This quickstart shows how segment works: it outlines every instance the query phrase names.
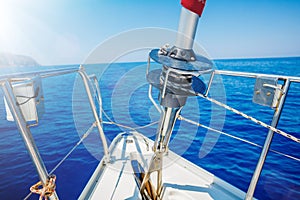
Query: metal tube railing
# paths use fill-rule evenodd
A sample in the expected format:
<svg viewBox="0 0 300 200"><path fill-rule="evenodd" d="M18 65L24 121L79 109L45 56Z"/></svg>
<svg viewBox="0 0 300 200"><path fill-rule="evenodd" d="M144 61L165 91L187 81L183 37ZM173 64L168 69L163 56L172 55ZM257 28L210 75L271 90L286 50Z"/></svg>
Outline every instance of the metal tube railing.
<svg viewBox="0 0 300 200"><path fill-rule="evenodd" d="M98 115L97 112L95 104L93 100L92 94L90 88L88 84L89 79L87 74L85 72L82 66L80 66L80 68L78 72L80 75L83 81L85 88L93 114L93 115L95 119L96 123L100 136L104 150L105 158L106 162L109 162L109 152L107 143L104 132L102 128L100 120Z"/></svg>
<svg viewBox="0 0 300 200"><path fill-rule="evenodd" d="M95 87L95 91L97 95L97 98L100 110L99 108L99 117L101 121L102 119L102 100L100 88L98 84L98 80L95 74L93 74L88 77L91 79L92 79Z"/></svg>
<svg viewBox="0 0 300 200"><path fill-rule="evenodd" d="M14 106L17 105L17 101L13 93L13 90L11 84L7 81L5 81L2 85L2 87L7 103L14 118L17 126L22 137L28 152L30 156L37 171L40 181L45 185L49 176L43 161L40 155L31 133L30 129L28 127L25 119L19 106ZM54 200L59 198L58 197L57 195L54 191L54 194L50 196L50 200Z"/></svg>
<svg viewBox="0 0 300 200"><path fill-rule="evenodd" d="M274 133L274 131L270 130L269 131L263 147L261 154L254 173L251 181L246 195L245 200L251 200L253 197L256 186L263 167L265 161L271 144ZM281 96L280 101L278 106L274 113L272 121L271 126L276 128L279 121L280 117L288 91L290 86L290 82L289 79L287 79L283 87L282 98Z"/></svg>
<svg viewBox="0 0 300 200"><path fill-rule="evenodd" d="M28 77L39 76L42 78L50 77L55 76L56 76L78 72L78 67L76 68L67 68L52 70L36 71L30 72L18 73L5 75L1 75L0 78L0 84L4 83L7 80L13 78L18 78L23 77L21 78Z"/></svg>
<svg viewBox="0 0 300 200"><path fill-rule="evenodd" d="M291 82L295 82L300 83L300 77L291 76L275 75L257 73L239 72L233 71L219 70L215 70L214 73L215 74L223 75L228 76L232 76L248 78L256 78L260 77L273 78L280 79L284 81L284 85L282 89L281 90L281 97L278 105L275 110L271 124L271 128L272 127L276 128L279 121L280 117L285 101ZM249 200L253 199L253 197L258 180L262 171L263 167L265 161L271 145L274 133L274 131L270 129L267 136L259 159L255 170L250 183L247 193L245 197L245 200ZM209 79L209 85L211 85L213 78ZM209 88L208 88L207 93L208 95L209 89ZM213 73L212 75L211 77L213 77Z"/></svg>
<svg viewBox="0 0 300 200"><path fill-rule="evenodd" d="M290 76L279 75L267 74L257 73L241 72L233 71L219 70L215 70L214 73L217 74L231 76L245 77L252 78L256 78L262 76L260 77L272 78L276 78L286 80L288 79L290 83L291 82L300 82L300 77Z"/></svg>

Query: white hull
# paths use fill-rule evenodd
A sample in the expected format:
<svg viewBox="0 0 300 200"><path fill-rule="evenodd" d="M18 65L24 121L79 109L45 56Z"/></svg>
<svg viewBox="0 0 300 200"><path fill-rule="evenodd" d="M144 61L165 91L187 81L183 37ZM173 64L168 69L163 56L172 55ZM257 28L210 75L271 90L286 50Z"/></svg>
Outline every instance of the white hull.
<svg viewBox="0 0 300 200"><path fill-rule="evenodd" d="M146 169L153 153L151 149L154 142L138 133L134 132L129 134L125 133L119 135L112 143L110 149L112 161L107 164L100 163L81 195L79 199L109 199L113 200L128 199L141 199L138 187L135 181L133 169L131 165L131 159L137 159ZM245 193L240 190L216 177L212 174L170 151L169 151L164 158L163 163L163 186L162 197L164 200L203 199L220 199L224 200L237 199L245 199ZM155 177L150 176L154 183L155 181Z"/></svg>

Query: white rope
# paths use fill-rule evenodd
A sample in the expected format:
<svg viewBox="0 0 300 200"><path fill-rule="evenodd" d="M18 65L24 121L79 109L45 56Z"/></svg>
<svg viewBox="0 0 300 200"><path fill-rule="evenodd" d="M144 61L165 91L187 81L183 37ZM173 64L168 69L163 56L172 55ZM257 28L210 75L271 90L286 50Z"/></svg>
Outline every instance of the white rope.
<svg viewBox="0 0 300 200"><path fill-rule="evenodd" d="M189 119L185 118L180 115L178 118L180 120L182 120L194 125L201 127L214 132L227 136L232 138L249 144L254 146L262 148L262 146L247 140L232 135L216 129L212 128L196 122ZM295 157L275 150L269 149L273 152L279 154L286 157L300 162L300 158Z"/></svg>
<svg viewBox="0 0 300 200"><path fill-rule="evenodd" d="M216 100L205 96L201 94L197 93L197 96L199 96L218 105L239 115L243 116L243 117L252 121L255 123L260 125L268 129L281 135L294 141L298 143L300 143L300 139L294 136L287 133L267 124L248 115L231 107Z"/></svg>
<svg viewBox="0 0 300 200"><path fill-rule="evenodd" d="M204 95L200 93L196 93L196 92L190 89L183 88L176 85L171 82L167 81L165 81L165 85L171 88L174 88L178 90L181 90L188 93L188 94L192 94L203 98L222 107L235 113L242 116L243 117L252 121L255 123L260 125L268 129L281 135L298 143L300 143L300 139L296 137L278 129L252 117L227 105L209 97Z"/></svg>

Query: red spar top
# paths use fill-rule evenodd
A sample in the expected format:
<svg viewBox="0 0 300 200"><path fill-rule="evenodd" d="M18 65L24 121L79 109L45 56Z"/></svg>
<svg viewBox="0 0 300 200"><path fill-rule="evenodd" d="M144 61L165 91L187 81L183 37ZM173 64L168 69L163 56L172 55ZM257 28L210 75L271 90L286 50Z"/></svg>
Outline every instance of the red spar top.
<svg viewBox="0 0 300 200"><path fill-rule="evenodd" d="M206 0L181 0L181 5L187 9L199 15L199 17L200 17L203 11L205 4Z"/></svg>

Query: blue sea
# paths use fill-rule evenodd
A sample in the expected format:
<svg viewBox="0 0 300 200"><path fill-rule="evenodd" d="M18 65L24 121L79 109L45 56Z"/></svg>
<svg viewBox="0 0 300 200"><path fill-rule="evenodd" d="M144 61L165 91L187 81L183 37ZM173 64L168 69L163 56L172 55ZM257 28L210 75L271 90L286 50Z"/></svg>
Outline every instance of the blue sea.
<svg viewBox="0 0 300 200"><path fill-rule="evenodd" d="M93 121L80 78L77 74L68 74L62 76L45 78L42 83L44 95L44 113L39 120L39 125L31 128L31 132L49 173L60 161L77 143ZM177 121L170 143L170 149L181 155L187 159L246 192L260 154L261 148L243 142L190 124L183 121ZM148 87L145 77L146 63L132 63L96 64L85 66L87 72L98 77L101 90L103 108L107 116L103 116L104 121L112 120L127 126L138 127L146 125L159 119L159 115L148 98ZM0 92L0 199L8 200L23 199L28 195L30 187L38 181L38 177L15 123L7 121L2 90ZM96 131L92 131L89 135L54 172L57 177L57 193L60 199L77 199L96 167L103 154L102 144ZM200 98L190 97L181 114L185 117L233 135L263 146L268 130L242 117ZM267 200L272 199L300 199L300 162L286 157L273 152L269 152L254 196L259 199ZM271 123L273 112L271 108L252 103L253 90L255 79L217 76L214 82L210 96L266 123ZM300 57L291 58L275 58L216 60L214 62L217 69L296 76L300 76ZM281 117L278 128L299 138L300 134L300 84L292 83ZM275 134L270 149L299 158L300 144ZM78 67L76 65L68 66L13 67L6 69L0 69L0 75L11 73L53 69ZM109 144L118 133L129 130L114 125L104 124L104 128ZM138 130L154 140L157 124ZM158 93L155 89L152 96L157 100ZM38 195L32 194L29 199L38 199ZM207 81L209 77L204 76L202 80ZM153 63L153 68L161 67Z"/></svg>

